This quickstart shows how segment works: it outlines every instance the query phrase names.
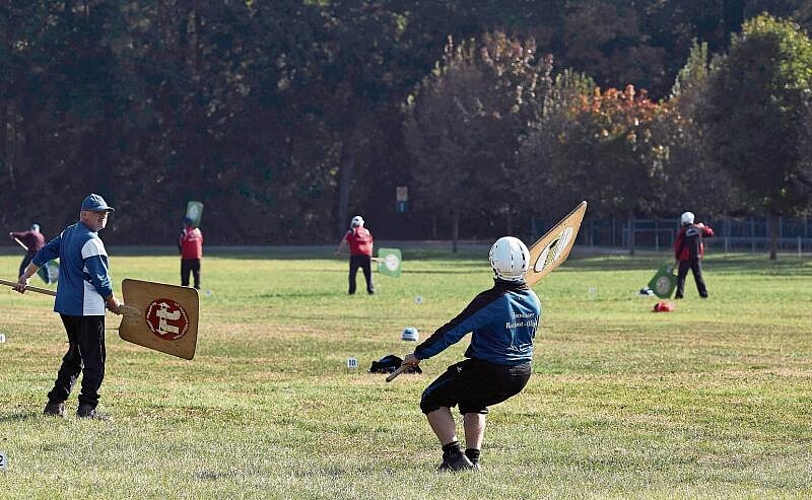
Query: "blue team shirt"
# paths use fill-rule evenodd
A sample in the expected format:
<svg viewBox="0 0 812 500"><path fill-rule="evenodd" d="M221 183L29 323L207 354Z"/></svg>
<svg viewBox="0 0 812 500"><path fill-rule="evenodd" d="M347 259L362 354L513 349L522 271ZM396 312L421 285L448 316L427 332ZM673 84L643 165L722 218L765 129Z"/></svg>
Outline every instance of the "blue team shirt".
<svg viewBox="0 0 812 500"><path fill-rule="evenodd" d="M449 346L457 342L468 333L472 333L471 342L465 353L466 357L504 365L516 365L531 361L533 356L533 342L541 318L541 305L537 295L523 283L511 283L496 281L493 288L481 293L456 317L433 333L429 338L415 349L414 354L419 359L427 359L441 352Z"/></svg>
<svg viewBox="0 0 812 500"><path fill-rule="evenodd" d="M60 258L60 272L54 309L57 313L73 316L102 316L106 313L104 297L112 296L112 283L109 275L108 257L103 243L98 234L80 221L62 230L60 235L52 239L33 257L32 262L41 267L47 262L56 258Z"/></svg>

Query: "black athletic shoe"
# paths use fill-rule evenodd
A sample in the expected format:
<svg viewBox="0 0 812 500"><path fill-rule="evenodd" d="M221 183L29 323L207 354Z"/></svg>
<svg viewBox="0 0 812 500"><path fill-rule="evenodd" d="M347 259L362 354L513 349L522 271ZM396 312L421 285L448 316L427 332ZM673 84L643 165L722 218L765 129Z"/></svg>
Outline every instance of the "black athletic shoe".
<svg viewBox="0 0 812 500"><path fill-rule="evenodd" d="M65 411L64 402L53 402L49 401L46 405L43 412L46 415L60 417L65 417Z"/></svg>
<svg viewBox="0 0 812 500"><path fill-rule="evenodd" d="M77 418L97 420L104 421L110 420L109 416L98 413L95 408L88 404L80 404L80 405L77 411Z"/></svg>
<svg viewBox="0 0 812 500"><path fill-rule="evenodd" d="M474 467L470 460L463 454L459 453L449 457L444 457L444 460L438 468L438 472L446 472L444 471L455 472L465 470L473 470Z"/></svg>

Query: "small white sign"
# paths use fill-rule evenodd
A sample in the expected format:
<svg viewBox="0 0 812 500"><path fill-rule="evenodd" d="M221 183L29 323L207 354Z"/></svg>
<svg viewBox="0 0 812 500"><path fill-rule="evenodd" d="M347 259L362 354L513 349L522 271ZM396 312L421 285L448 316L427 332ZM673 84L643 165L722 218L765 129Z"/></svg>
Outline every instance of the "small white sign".
<svg viewBox="0 0 812 500"><path fill-rule="evenodd" d="M354 369L358 367L358 362L356 358L355 358L349 357L351 358L347 358L347 369Z"/></svg>
<svg viewBox="0 0 812 500"><path fill-rule="evenodd" d="M0 344L5 343L6 341L6 336L4 334L0 334Z"/></svg>
<svg viewBox="0 0 812 500"><path fill-rule="evenodd" d="M0 450L0 471L3 471L7 470L7 456L5 451Z"/></svg>
<svg viewBox="0 0 812 500"><path fill-rule="evenodd" d="M415 304L419 305L423 303L423 299L422 296L418 295L419 296L416 296L414 300Z"/></svg>

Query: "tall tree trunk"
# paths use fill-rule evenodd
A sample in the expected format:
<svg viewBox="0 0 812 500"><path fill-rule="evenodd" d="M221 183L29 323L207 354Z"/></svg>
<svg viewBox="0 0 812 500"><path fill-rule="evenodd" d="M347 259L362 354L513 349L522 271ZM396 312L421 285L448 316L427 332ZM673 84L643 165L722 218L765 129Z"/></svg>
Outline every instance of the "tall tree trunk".
<svg viewBox="0 0 812 500"><path fill-rule="evenodd" d="M454 211L452 215L452 253L457 253L458 249L459 231L460 215L458 211Z"/></svg>
<svg viewBox="0 0 812 500"><path fill-rule="evenodd" d="M777 260L777 248L779 228L779 219L778 215L774 214L770 214L769 218L770 234L770 247L769 260L773 261Z"/></svg>
<svg viewBox="0 0 812 500"><path fill-rule="evenodd" d="M628 212L628 237L629 255L634 256L636 251L635 232L635 213L633 208L630 208Z"/></svg>
<svg viewBox="0 0 812 500"><path fill-rule="evenodd" d="M356 144L355 137L353 132L347 132L342 142L342 151L339 164L338 206L337 209L337 234L340 235L344 233L349 215L349 198L356 160Z"/></svg>
<svg viewBox="0 0 812 500"><path fill-rule="evenodd" d="M723 40L729 40L730 33L741 31L741 26L744 21L745 9L744 4L745 4L744 0L723 0L722 5L722 18L721 22L724 35Z"/></svg>
<svg viewBox="0 0 812 500"><path fill-rule="evenodd" d="M3 103L0 107L0 131L2 131L2 138L0 141L0 162L2 162L2 168L8 176L9 188L12 191L15 187L15 183L13 165L10 158L11 144L10 138L11 130L9 118L9 107L3 99Z"/></svg>

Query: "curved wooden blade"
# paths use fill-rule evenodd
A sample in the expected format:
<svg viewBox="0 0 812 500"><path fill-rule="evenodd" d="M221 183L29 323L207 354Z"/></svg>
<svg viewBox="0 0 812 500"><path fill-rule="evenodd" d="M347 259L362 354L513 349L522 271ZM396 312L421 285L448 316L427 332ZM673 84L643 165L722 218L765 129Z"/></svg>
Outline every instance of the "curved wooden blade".
<svg viewBox="0 0 812 500"><path fill-rule="evenodd" d="M574 244L586 211L587 201L583 201L549 231L535 242L530 248L530 265L525 276L526 281L528 286L532 286L556 268L566 260Z"/></svg>

